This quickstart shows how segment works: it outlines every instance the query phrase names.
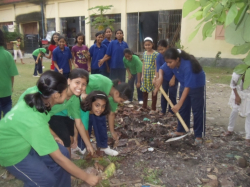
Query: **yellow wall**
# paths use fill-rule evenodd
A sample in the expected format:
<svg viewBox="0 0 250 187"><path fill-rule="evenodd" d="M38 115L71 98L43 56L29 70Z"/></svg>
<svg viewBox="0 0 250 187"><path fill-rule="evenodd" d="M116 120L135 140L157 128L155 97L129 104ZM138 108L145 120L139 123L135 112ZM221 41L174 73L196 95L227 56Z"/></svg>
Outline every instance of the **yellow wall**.
<svg viewBox="0 0 250 187"><path fill-rule="evenodd" d="M41 6L39 5L31 4L27 3L24 3L20 4L16 4L15 9L16 16L29 13L34 12L40 12L41 10Z"/></svg>
<svg viewBox="0 0 250 187"><path fill-rule="evenodd" d="M8 6L6 7L0 7L0 22L8 22L15 21L15 15L13 6Z"/></svg>
<svg viewBox="0 0 250 187"><path fill-rule="evenodd" d="M58 3L59 13L59 17L68 17L79 16L83 16L84 14L83 10L84 8L85 1L74 1L70 2L62 2Z"/></svg>
<svg viewBox="0 0 250 187"><path fill-rule="evenodd" d="M202 26L200 29L195 38L190 42L188 42L188 39L189 35L196 29L194 29L199 22L195 19L191 19L189 18L191 14L185 18L182 19L181 38L181 42L185 49L187 51L195 56L199 57L203 57L214 58L219 50L220 51L222 52L221 57L224 58L229 58L240 59L245 57L247 55L232 55L231 52L233 45L228 43L224 40L215 40L215 31L212 36L203 41L202 38Z"/></svg>

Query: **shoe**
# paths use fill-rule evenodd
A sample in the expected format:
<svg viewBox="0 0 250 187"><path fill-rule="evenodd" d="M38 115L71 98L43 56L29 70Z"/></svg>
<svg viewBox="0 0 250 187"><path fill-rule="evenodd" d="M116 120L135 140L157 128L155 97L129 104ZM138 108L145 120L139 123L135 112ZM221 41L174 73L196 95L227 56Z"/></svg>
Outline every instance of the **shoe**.
<svg viewBox="0 0 250 187"><path fill-rule="evenodd" d="M74 149L71 148L71 152L75 152L78 151L82 154L84 155L86 152L86 148L83 149L85 150L82 150L78 147L77 147Z"/></svg>
<svg viewBox="0 0 250 187"><path fill-rule="evenodd" d="M139 104L142 105L143 103L143 101L139 101Z"/></svg>
<svg viewBox="0 0 250 187"><path fill-rule="evenodd" d="M125 104L130 104L132 102L128 100L123 102Z"/></svg>
<svg viewBox="0 0 250 187"><path fill-rule="evenodd" d="M106 152L104 153L110 156L117 156L119 153L116 151L112 149L110 149L109 145L107 148L101 149L99 150Z"/></svg>
<svg viewBox="0 0 250 187"><path fill-rule="evenodd" d="M45 67L46 66L42 66L43 70Z"/></svg>
<svg viewBox="0 0 250 187"><path fill-rule="evenodd" d="M41 77L38 75L33 75L33 77Z"/></svg>

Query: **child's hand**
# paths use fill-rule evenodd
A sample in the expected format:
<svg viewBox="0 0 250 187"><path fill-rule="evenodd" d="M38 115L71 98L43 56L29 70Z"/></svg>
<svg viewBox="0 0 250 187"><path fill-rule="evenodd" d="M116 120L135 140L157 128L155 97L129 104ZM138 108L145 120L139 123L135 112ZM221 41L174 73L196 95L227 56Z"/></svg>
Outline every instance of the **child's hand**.
<svg viewBox="0 0 250 187"><path fill-rule="evenodd" d="M171 87L175 85L175 78L171 78L171 80L169 82L169 86Z"/></svg>
<svg viewBox="0 0 250 187"><path fill-rule="evenodd" d="M63 74L63 69L59 69L59 73Z"/></svg>
<svg viewBox="0 0 250 187"><path fill-rule="evenodd" d="M171 110L175 113L177 113L180 109L181 107L178 103L172 107Z"/></svg>
<svg viewBox="0 0 250 187"><path fill-rule="evenodd" d="M136 87L139 88L140 88L141 85L140 82L137 82Z"/></svg>
<svg viewBox="0 0 250 187"><path fill-rule="evenodd" d="M102 58L101 60L98 61L98 66L101 67L102 66L104 62Z"/></svg>
<svg viewBox="0 0 250 187"><path fill-rule="evenodd" d="M89 176L86 177L86 181L85 182L89 184L91 186L96 186L97 184L101 179L101 177L100 176L96 176L91 174L87 174L87 173L85 174Z"/></svg>
<svg viewBox="0 0 250 187"><path fill-rule="evenodd" d="M88 146L90 147L87 147L88 152L92 154L90 155L93 155L95 151L94 150L92 146Z"/></svg>
<svg viewBox="0 0 250 187"><path fill-rule="evenodd" d="M116 140L114 141L118 140L118 136L116 132L114 131L115 132L111 132L111 133L113 140Z"/></svg>
<svg viewBox="0 0 250 187"><path fill-rule="evenodd" d="M142 74L141 81L142 83L143 81L143 76Z"/></svg>
<svg viewBox="0 0 250 187"><path fill-rule="evenodd" d="M235 103L236 105L240 105L241 103L241 99L237 94L235 98Z"/></svg>
<svg viewBox="0 0 250 187"><path fill-rule="evenodd" d="M77 148L77 144L78 144L77 138L74 137L73 142L71 145L72 150L73 149Z"/></svg>
<svg viewBox="0 0 250 187"><path fill-rule="evenodd" d="M88 72L91 72L91 68L92 67L88 66Z"/></svg>
<svg viewBox="0 0 250 187"><path fill-rule="evenodd" d="M35 63L38 64L38 60L36 60Z"/></svg>
<svg viewBox="0 0 250 187"><path fill-rule="evenodd" d="M75 68L79 68L79 66L78 65L74 63Z"/></svg>
<svg viewBox="0 0 250 187"><path fill-rule="evenodd" d="M132 74L129 73L128 77L128 81L129 80L133 77Z"/></svg>
<svg viewBox="0 0 250 187"><path fill-rule="evenodd" d="M64 144L62 140L58 137L54 137L55 141L60 144L64 146Z"/></svg>

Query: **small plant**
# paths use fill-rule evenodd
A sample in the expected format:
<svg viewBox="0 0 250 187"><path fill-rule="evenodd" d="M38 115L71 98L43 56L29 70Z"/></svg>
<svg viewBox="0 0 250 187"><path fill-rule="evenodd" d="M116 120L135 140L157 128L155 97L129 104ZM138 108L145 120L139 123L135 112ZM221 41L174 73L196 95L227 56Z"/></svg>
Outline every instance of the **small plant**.
<svg viewBox="0 0 250 187"><path fill-rule="evenodd" d="M110 5L106 5L108 6L96 6L89 9L87 10L93 10L98 12L98 14L96 13L90 15L90 21L86 23L90 24L88 23L90 23L92 27L93 25L95 29L98 29L98 31L104 30L107 27L111 27L109 28L113 29L113 25L112 27L114 21L115 21L114 19L110 19L106 16L103 14L108 10L109 10L114 6ZM94 20L91 19L91 17L94 17ZM88 19L87 17L86 19Z"/></svg>
<svg viewBox="0 0 250 187"><path fill-rule="evenodd" d="M143 175L144 175L143 177L144 181L149 183L157 185L161 185L162 183L160 179L158 178L163 174L162 170L157 170L157 169L155 170L147 168L146 167L143 171Z"/></svg>
<svg viewBox="0 0 250 187"><path fill-rule="evenodd" d="M216 53L215 59L212 63L212 67L216 67L217 65L218 60L221 60L221 56L220 58L221 53L219 50L217 54Z"/></svg>
<svg viewBox="0 0 250 187"><path fill-rule="evenodd" d="M175 47L178 49L184 50L184 46L181 44L181 40L179 40L175 43Z"/></svg>

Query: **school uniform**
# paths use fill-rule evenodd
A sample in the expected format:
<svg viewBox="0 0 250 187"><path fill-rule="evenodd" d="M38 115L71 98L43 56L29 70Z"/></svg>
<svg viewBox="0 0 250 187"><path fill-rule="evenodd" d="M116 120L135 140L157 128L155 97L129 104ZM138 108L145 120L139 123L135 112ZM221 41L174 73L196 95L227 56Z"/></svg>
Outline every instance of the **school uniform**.
<svg viewBox="0 0 250 187"><path fill-rule="evenodd" d="M70 174L55 162L49 155L59 149L63 155L69 158L69 154L66 148L61 145L57 144L49 130L48 122L50 118L50 114L42 113L32 107L28 106L24 100L20 100L15 106L0 122L0 165L4 166L7 170L17 178L23 181L25 186L51 186L62 187L60 186L70 187L71 183Z"/></svg>
<svg viewBox="0 0 250 187"><path fill-rule="evenodd" d="M191 62L188 60L181 59L180 67L172 69L172 71L180 83L180 88L179 93L180 99L182 94L185 87L191 88L188 94L188 95L179 111L180 114L183 119L188 127L190 128L190 118L191 110L192 108L194 122L193 126L195 137L203 137L205 134L205 130L206 108L206 99L205 78L205 74L203 70L197 74L193 73L192 68ZM177 133L178 132L185 132L185 130L182 126L180 122L178 121ZM166 68L167 64L166 63L160 68L164 71Z"/></svg>
<svg viewBox="0 0 250 187"><path fill-rule="evenodd" d="M128 99L131 101L133 100L134 86L135 85L137 84L137 74L142 72L142 63L140 59L137 55L132 55L132 58L129 62L124 56L123 58L124 66L129 69L130 73L131 73L132 77L128 82L129 85L132 90L131 98ZM138 101L142 101L143 99L143 94L139 87L138 89L137 87Z"/></svg>
<svg viewBox="0 0 250 187"><path fill-rule="evenodd" d="M39 74L37 73L41 74L43 73L42 62L40 57L38 60L38 61L37 65L35 62L35 66L33 75L36 76ZM39 48L35 50L34 50L32 54L33 57L36 63L37 58L40 53L44 53L44 54L46 53L46 49L44 48Z"/></svg>
<svg viewBox="0 0 250 187"><path fill-rule="evenodd" d="M110 78L111 80L118 79L122 82L125 82L126 70L123 63L124 52L123 54L124 49L128 48L128 46L126 42L122 41L121 43L117 40L112 40L114 41L110 42L109 46L108 46L106 54L111 57L110 62Z"/></svg>
<svg viewBox="0 0 250 187"><path fill-rule="evenodd" d="M107 77L109 76L109 75L107 71L107 67L105 61L104 63L100 68L98 65L99 60L103 58L105 56L107 49L106 45L102 44L101 44L99 48L96 44L95 44L91 46L89 50L90 55L92 59L91 62L91 74L101 74Z"/></svg>
<svg viewBox="0 0 250 187"><path fill-rule="evenodd" d="M64 47L64 49L62 52L61 50L58 46L55 50L54 48L53 55L53 61L57 62L58 67L60 68L58 69L63 69L63 75L67 78L69 77L70 71L69 60L72 59L72 55L70 49L68 47ZM58 71L55 67L55 71L58 72Z"/></svg>
<svg viewBox="0 0 250 187"><path fill-rule="evenodd" d="M174 74L171 69L167 66L166 66L164 70L164 73L162 87L165 92L168 93L170 99L174 106L176 104L176 100L178 85L179 82L178 81L176 77L175 81L175 85L170 87L169 84L169 82L172 78ZM162 65L166 64L165 60L163 55L159 53L156 59L157 72L159 72L159 70ZM162 111L161 111L164 115L166 112L168 102L167 101L163 95L161 95L161 105ZM170 105L169 104L168 112L171 112L173 115L173 111L171 109Z"/></svg>
<svg viewBox="0 0 250 187"><path fill-rule="evenodd" d="M12 101L11 97L12 93L12 83L11 78L19 74L15 63L12 56L9 52L5 50L3 46L0 46L0 60L1 64L0 73L0 113L0 120L1 118L1 114L3 111L3 116L12 109Z"/></svg>
<svg viewBox="0 0 250 187"><path fill-rule="evenodd" d="M97 116L93 114L89 115L89 124L88 129L84 128L89 131L89 134L91 134L93 128L94 130L97 143L97 146L101 148L106 148L108 147L107 142L107 133L106 120L106 116ZM112 81L108 78L102 75L98 74L91 74L89 77L89 82L86 89L86 93L88 94L92 92L93 91L98 91L96 90L102 91L108 96L113 85ZM116 111L118 104L119 103L115 103L112 97L108 97L111 111L114 112ZM85 147L85 146L84 142L80 139L78 139L78 147L80 147L82 151ZM82 113L82 114L84 118L85 113Z"/></svg>

